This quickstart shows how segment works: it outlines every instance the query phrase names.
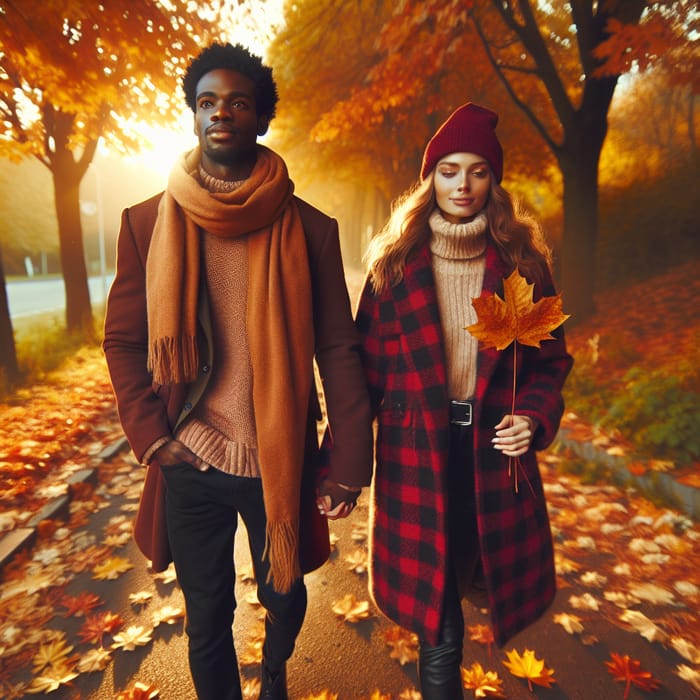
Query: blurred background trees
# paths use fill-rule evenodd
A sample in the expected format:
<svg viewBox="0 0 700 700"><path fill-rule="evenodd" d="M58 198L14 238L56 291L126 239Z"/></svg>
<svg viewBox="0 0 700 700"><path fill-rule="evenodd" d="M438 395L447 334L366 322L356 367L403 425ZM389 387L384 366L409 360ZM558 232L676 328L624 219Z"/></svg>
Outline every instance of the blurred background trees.
<svg viewBox="0 0 700 700"><path fill-rule="evenodd" d="M65 282L67 330L91 334L93 326L80 215L79 186L94 157L100 139L123 152L142 147L138 122L163 126L171 123L177 111L176 83L190 57L200 45L218 36L217 26L220 7L208 2L206 16L197 4L186 0L91 3L62 0L37 5L15 0L0 2L0 116L0 155L12 160L34 157L51 172L62 274Z"/></svg>
<svg viewBox="0 0 700 700"><path fill-rule="evenodd" d="M310 37L294 27L304 26L303 17L323 5L319 22L335 17L325 30L332 55L359 50L365 55L365 73L312 125L311 137L344 162L349 162L345 151L373 152L375 165L365 174L364 183L380 183L395 195L417 176L423 145L436 126L455 108L467 100L488 104L502 115L499 132L506 153L506 185L525 194L540 216L552 210L552 202L542 211L551 189L562 192L557 208L560 224L555 236L566 307L578 322L593 314L596 283L600 158L608 134L609 112L621 74L652 76L658 90L672 83L676 89L676 108L667 102L662 128L666 133L678 130L678 102L685 105L686 149L692 153L697 120L693 108L697 95L698 12L690 2L595 2L584 0L551 3L490 0L407 0L395 5L387 18L385 3L342 3L296 2L286 19L289 30L274 42L270 53L278 66L294 60ZM294 74L308 94L334 94L344 81L340 79L329 93L323 52ZM366 46L336 40L338 26L358 25L356 12L382 23L374 42ZM665 159L672 157L667 139L651 147ZM636 93L628 92L628 104ZM642 140L634 148L645 148Z"/></svg>
<svg viewBox="0 0 700 700"><path fill-rule="evenodd" d="M477 0L355 0L291 0L192 2L185 0L143 0L96 4L65 0L37 4L0 0L0 201L4 214L0 234L4 262L18 275L28 255L38 267L57 259L66 284L68 329L83 329L92 323L84 254L95 245L92 230L86 247L80 215L80 185L95 200L96 173L85 176L96 153L109 150L110 168L100 168L108 256L111 260L120 207L151 195L166 183L118 158L147 148L153 128L167 135L159 157L173 159L183 147L175 129L195 140L187 121L178 80L190 56L212 39L239 37L273 65L281 97L277 116L264 140L286 158L299 193L340 220L345 263L359 269L368 240L386 220L391 201L417 178L426 140L453 109L468 100L488 105L500 114L499 134L505 149L505 183L542 219L555 252L567 312L577 321L592 313L595 294L624 279L639 278L698 254L698 93L699 13L690 0L545 2Z"/></svg>

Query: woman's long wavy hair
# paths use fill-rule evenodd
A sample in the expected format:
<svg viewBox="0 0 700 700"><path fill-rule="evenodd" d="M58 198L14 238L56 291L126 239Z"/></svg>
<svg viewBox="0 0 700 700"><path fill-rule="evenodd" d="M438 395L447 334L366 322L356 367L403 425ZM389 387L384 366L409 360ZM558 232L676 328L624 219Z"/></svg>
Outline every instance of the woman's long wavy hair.
<svg viewBox="0 0 700 700"><path fill-rule="evenodd" d="M389 218L383 228L371 241L364 257L374 291L378 293L399 283L403 278L406 262L415 251L430 238L429 217L437 206L433 183L434 169L422 182L418 182L395 201ZM537 221L521 207L515 198L498 184L492 173L490 193L485 209L488 221L490 237L504 262L513 269L517 267L522 275L532 283L542 283L551 271L551 253Z"/></svg>

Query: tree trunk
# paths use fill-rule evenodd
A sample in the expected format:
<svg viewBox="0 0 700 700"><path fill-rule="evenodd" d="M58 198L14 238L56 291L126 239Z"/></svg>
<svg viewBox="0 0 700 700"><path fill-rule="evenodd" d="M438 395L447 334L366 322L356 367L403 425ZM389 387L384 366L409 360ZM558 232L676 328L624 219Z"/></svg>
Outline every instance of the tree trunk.
<svg viewBox="0 0 700 700"><path fill-rule="evenodd" d="M598 227L598 162L600 150L582 148L578 155L566 153L560 157L560 166L563 176L563 235L561 253L561 281L563 302L566 313L571 315L570 324L574 325L595 314L595 256Z"/></svg>
<svg viewBox="0 0 700 700"><path fill-rule="evenodd" d="M0 247L0 378L4 378L7 384L13 384L17 379L19 375L13 329L11 321L2 254L2 251Z"/></svg>
<svg viewBox="0 0 700 700"><path fill-rule="evenodd" d="M83 169L74 164L71 159L61 159L53 171L53 180L60 247L60 257L66 297L66 324L68 332L80 333L88 337L92 335L94 331L83 243L79 201L79 187Z"/></svg>

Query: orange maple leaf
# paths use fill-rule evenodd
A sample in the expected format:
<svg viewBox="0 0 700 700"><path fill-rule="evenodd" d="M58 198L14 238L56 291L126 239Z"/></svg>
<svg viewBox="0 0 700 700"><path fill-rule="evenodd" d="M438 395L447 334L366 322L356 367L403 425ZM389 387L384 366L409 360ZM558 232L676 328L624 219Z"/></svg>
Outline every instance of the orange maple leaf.
<svg viewBox="0 0 700 700"><path fill-rule="evenodd" d="M102 612L90 616L86 619L78 633L80 640L84 643L101 644L104 634L112 634L120 629L124 625L124 621L120 615L109 612Z"/></svg>
<svg viewBox="0 0 700 700"><path fill-rule="evenodd" d="M103 604L103 601L97 595L84 591L75 596L65 595L60 599L59 604L67 609L63 617L84 617L95 608Z"/></svg>
<svg viewBox="0 0 700 700"><path fill-rule="evenodd" d="M563 323L570 316L562 313L561 295L543 297L533 304L533 284L529 284L516 268L508 278L504 279L504 300L497 295L485 295L472 299L472 304L477 314L478 322L465 328L469 332L487 347L494 347L498 350L503 350L515 341L538 348L542 340L553 339L551 332Z"/></svg>
<svg viewBox="0 0 700 700"><path fill-rule="evenodd" d="M514 648L510 652L506 652L509 661L503 661L503 663L510 672L517 677L523 678L527 680L529 689L532 693L532 683L549 688L556 682L553 677L554 671L546 667L543 660L537 659L533 650L526 649L521 656Z"/></svg>
<svg viewBox="0 0 700 700"><path fill-rule="evenodd" d="M468 629L470 636L470 640L486 645L490 657L491 654L491 649L494 642L494 636L491 627L487 625L478 624L473 626L469 626Z"/></svg>
<svg viewBox="0 0 700 700"><path fill-rule="evenodd" d="M660 686L660 682L649 672L642 670L640 662L631 658L627 655L621 656L615 652L611 652L611 661L606 661L605 663L610 673L616 681L625 683L625 688L623 699L627 700L629 693L632 684L647 692L655 690Z"/></svg>

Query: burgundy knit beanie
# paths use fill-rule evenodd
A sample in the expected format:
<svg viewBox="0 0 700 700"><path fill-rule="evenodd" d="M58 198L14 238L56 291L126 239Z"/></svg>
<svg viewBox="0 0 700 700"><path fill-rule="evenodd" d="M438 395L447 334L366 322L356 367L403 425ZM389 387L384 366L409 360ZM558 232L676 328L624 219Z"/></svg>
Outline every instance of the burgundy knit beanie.
<svg viewBox="0 0 700 700"><path fill-rule="evenodd" d="M488 162L498 182L502 180L503 168L503 155L502 148L495 133L498 117L496 113L486 108L473 103L466 103L454 111L433 136L425 149L421 171L421 180L425 179L440 159L451 153L471 153L484 157Z"/></svg>

